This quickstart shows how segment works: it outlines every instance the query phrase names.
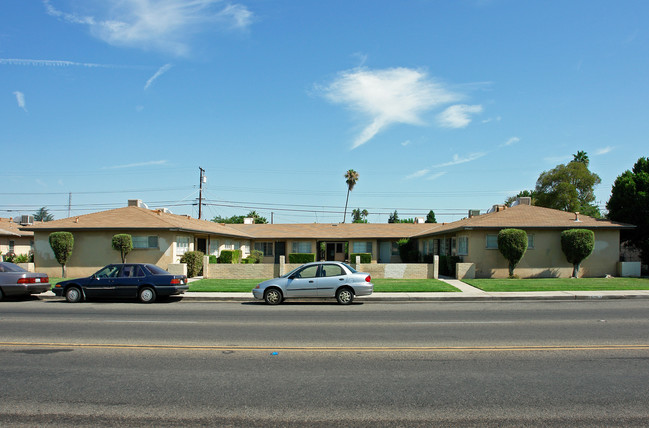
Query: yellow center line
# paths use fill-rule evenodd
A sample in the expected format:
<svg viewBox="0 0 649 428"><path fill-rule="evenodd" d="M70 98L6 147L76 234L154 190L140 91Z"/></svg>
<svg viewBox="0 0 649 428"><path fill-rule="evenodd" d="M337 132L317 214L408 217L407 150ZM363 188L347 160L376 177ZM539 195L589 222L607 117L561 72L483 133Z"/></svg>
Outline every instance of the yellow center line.
<svg viewBox="0 0 649 428"><path fill-rule="evenodd" d="M628 344L612 345L585 345L581 346L563 345L552 345L482 346L397 346L374 347L314 346L243 346L229 345L225 346L215 345L166 345L144 344L107 344L40 342L0 342L0 347L56 347L88 349L121 349L144 350L186 350L209 351L233 351L296 352L492 352L551 351L595 351L610 350L614 351L625 350L649 350L649 344L632 345Z"/></svg>

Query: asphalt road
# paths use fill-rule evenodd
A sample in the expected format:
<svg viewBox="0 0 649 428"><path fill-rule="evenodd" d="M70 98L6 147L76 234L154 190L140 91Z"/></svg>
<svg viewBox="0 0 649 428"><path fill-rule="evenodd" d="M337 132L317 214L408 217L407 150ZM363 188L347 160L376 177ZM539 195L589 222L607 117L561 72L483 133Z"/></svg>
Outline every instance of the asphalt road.
<svg viewBox="0 0 649 428"><path fill-rule="evenodd" d="M429 303L368 303L342 307L334 304L293 302L275 308L255 303L190 303L174 301L150 305L134 303L92 303L68 304L57 301L0 301L0 426L422 426L649 426L649 300L557 302Z"/></svg>

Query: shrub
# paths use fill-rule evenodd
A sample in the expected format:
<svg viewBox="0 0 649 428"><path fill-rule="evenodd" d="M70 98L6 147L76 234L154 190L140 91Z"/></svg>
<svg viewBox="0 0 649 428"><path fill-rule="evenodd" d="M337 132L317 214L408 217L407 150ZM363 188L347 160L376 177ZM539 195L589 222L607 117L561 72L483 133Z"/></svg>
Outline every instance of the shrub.
<svg viewBox="0 0 649 428"><path fill-rule="evenodd" d="M581 262L591 254L593 250L595 242L594 233L593 231L584 229L572 229L561 232L561 244L562 250L565 255L568 262L573 264L573 270L572 277L577 278Z"/></svg>
<svg viewBox="0 0 649 428"><path fill-rule="evenodd" d="M203 266L203 261L204 253L200 251L187 251L181 258L180 263L187 263L187 273L188 277L194 277L200 274L202 270Z"/></svg>
<svg viewBox="0 0 649 428"><path fill-rule="evenodd" d="M402 263L417 263L419 260L419 253L416 241L408 239L400 239L397 243Z"/></svg>
<svg viewBox="0 0 649 428"><path fill-rule="evenodd" d="M443 256L439 255L439 266L438 271L439 275L447 276L452 278L456 277L456 264L462 262L462 258L459 256Z"/></svg>
<svg viewBox="0 0 649 428"><path fill-rule="evenodd" d="M22 254L18 255L15 255L13 263L28 263L33 262L33 254Z"/></svg>
<svg viewBox="0 0 649 428"><path fill-rule="evenodd" d="M294 264L302 264L316 261L316 254L314 253L292 253L288 255L288 257L289 263Z"/></svg>
<svg viewBox="0 0 649 428"><path fill-rule="evenodd" d="M251 260L250 263L253 263L257 264L261 262L264 256L263 252L258 250L252 250L250 255L247 258Z"/></svg>
<svg viewBox="0 0 649 428"><path fill-rule="evenodd" d="M4 254L4 261L6 262L15 263L16 257L17 257L15 253L11 252Z"/></svg>
<svg viewBox="0 0 649 428"><path fill-rule="evenodd" d="M132 238L130 234L117 234L112 237L112 248L115 250L120 252L122 263L125 263L127 254L133 249Z"/></svg>
<svg viewBox="0 0 649 428"><path fill-rule="evenodd" d="M227 264L237 264L241 263L242 254L240 250L222 250L220 255L218 259L218 263Z"/></svg>
<svg viewBox="0 0 649 428"><path fill-rule="evenodd" d="M66 265L72 253L74 242L74 238L72 234L73 233L61 231L59 232L54 232L49 235L49 242L57 261L62 267L62 277L66 278Z"/></svg>
<svg viewBox="0 0 649 428"><path fill-rule="evenodd" d="M497 240L498 244L498 248L501 253L509 262L509 277L514 278L514 270L517 265L525 254L528 244L528 240L526 232L520 229L503 229L498 234Z"/></svg>
<svg viewBox="0 0 649 428"><path fill-rule="evenodd" d="M371 263L372 259L372 257L371 253L352 253L350 256L350 262L352 263L356 263L356 256L360 256L360 260L362 264L367 264Z"/></svg>
<svg viewBox="0 0 649 428"><path fill-rule="evenodd" d="M218 259L217 256L213 255L209 255L209 262L210 264L214 264L218 263Z"/></svg>

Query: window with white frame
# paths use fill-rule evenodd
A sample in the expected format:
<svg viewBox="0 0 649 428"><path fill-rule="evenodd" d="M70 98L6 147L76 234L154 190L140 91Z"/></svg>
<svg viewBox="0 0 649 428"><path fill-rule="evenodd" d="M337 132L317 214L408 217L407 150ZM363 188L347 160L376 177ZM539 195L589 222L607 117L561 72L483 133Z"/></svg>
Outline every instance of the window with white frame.
<svg viewBox="0 0 649 428"><path fill-rule="evenodd" d="M132 236L133 249L158 249L158 236Z"/></svg>
<svg viewBox="0 0 649 428"><path fill-rule="evenodd" d="M210 255L214 255L218 257L219 255L219 249L220 245L219 244L219 240L210 239Z"/></svg>
<svg viewBox="0 0 649 428"><path fill-rule="evenodd" d="M461 236L457 238L457 254L460 255L468 255L468 237L466 236Z"/></svg>
<svg viewBox="0 0 649 428"><path fill-rule="evenodd" d="M527 235L528 239L528 249L534 249L534 236L533 234L529 234Z"/></svg>
<svg viewBox="0 0 649 428"><path fill-rule="evenodd" d="M295 253L309 253L313 252L311 250L312 246L310 241L295 241L293 242L292 243L292 252Z"/></svg>
<svg viewBox="0 0 649 428"><path fill-rule="evenodd" d="M372 253L372 244L371 240L366 242L354 242L353 244L353 248L352 252L355 253Z"/></svg>
<svg viewBox="0 0 649 428"><path fill-rule="evenodd" d="M189 252L190 241L190 237L184 236L178 236L176 240L176 254L179 255L184 255L188 250Z"/></svg>
<svg viewBox="0 0 649 428"><path fill-rule="evenodd" d="M498 249L498 235L496 234L487 234L486 237L486 249Z"/></svg>
<svg viewBox="0 0 649 428"><path fill-rule="evenodd" d="M273 254L273 242L255 242L254 245L254 249L258 251L261 251L264 255L265 256L272 256Z"/></svg>
<svg viewBox="0 0 649 428"><path fill-rule="evenodd" d="M227 250L239 250L240 248L240 242L238 241L226 240L224 245L224 249Z"/></svg>

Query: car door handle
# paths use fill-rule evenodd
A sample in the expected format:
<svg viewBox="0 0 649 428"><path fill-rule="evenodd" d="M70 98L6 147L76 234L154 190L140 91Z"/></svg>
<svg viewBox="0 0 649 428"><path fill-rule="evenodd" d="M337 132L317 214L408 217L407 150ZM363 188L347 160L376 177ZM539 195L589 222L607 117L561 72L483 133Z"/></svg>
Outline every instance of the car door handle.
<svg viewBox="0 0 649 428"><path fill-rule="evenodd" d="M309 283L314 283L314 281L313 280L309 280Z"/></svg>
<svg viewBox="0 0 649 428"><path fill-rule="evenodd" d="M344 278L339 278L339 281L344 281Z"/></svg>

